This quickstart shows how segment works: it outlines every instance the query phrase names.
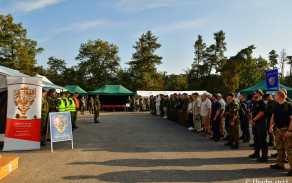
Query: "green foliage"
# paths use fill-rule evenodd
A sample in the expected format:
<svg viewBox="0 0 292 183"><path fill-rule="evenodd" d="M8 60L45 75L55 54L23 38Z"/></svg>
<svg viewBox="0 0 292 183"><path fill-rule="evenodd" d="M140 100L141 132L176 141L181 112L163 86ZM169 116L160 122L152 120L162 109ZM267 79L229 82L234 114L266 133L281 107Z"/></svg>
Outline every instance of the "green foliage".
<svg viewBox="0 0 292 183"><path fill-rule="evenodd" d="M33 76L38 73L38 71L42 67L36 67L37 60L35 58L36 55L40 53L45 49L41 48L37 48L37 42L33 40L27 38L27 31L23 28L21 23L14 23L12 15L9 14L5 16L0 14L0 65L14 69L18 70L23 73L28 75Z"/></svg>
<svg viewBox="0 0 292 183"><path fill-rule="evenodd" d="M270 64L273 69L276 69L278 64L278 60L276 59L280 56L275 52L277 51L273 50L269 52L269 58Z"/></svg>
<svg viewBox="0 0 292 183"><path fill-rule="evenodd" d="M161 44L157 43L158 38L154 36L151 32L152 31L147 31L146 33L142 35L133 47L136 51L132 56L132 61L131 61L127 63L130 67L130 71L132 76L132 80L135 85L136 90L137 89L144 90L150 90L155 89L160 86L158 82L160 81L161 75L157 73L156 65L158 65L162 63L163 58L155 54L155 51L161 47Z"/></svg>

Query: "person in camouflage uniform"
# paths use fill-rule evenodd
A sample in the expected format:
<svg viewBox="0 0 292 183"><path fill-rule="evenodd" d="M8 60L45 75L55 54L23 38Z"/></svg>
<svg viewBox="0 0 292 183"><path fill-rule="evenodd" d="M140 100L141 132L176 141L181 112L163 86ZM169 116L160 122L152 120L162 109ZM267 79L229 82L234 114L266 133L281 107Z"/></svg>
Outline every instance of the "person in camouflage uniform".
<svg viewBox="0 0 292 183"><path fill-rule="evenodd" d="M234 149L239 149L239 124L240 126L239 111L240 107L239 103L234 100L234 95L233 93L229 93L227 99L229 103L228 119L227 119L229 124L228 125L228 143L226 143L223 145L232 146L229 148Z"/></svg>
<svg viewBox="0 0 292 183"><path fill-rule="evenodd" d="M160 104L160 116L163 117L164 115L164 109L163 111L164 105L164 95L162 94L160 94L160 99L161 97Z"/></svg>
<svg viewBox="0 0 292 183"><path fill-rule="evenodd" d="M168 114L169 113L168 115L170 120L173 120L173 106L174 108L173 100L173 96L171 93L169 101L170 103L169 108L168 112L169 110Z"/></svg>
<svg viewBox="0 0 292 183"><path fill-rule="evenodd" d="M153 101L153 113L154 111L153 115L157 115L156 101L157 97L158 96L154 96Z"/></svg>
<svg viewBox="0 0 292 183"><path fill-rule="evenodd" d="M94 123L100 123L98 120L99 114L100 109L101 111L101 104L99 99L99 95L96 95L96 99L94 101Z"/></svg>
<svg viewBox="0 0 292 183"><path fill-rule="evenodd" d="M139 96L139 106L140 112L143 112L143 106L144 102L143 97Z"/></svg>
<svg viewBox="0 0 292 183"><path fill-rule="evenodd" d="M51 88L48 93L48 96L46 97L49 107L49 112L57 112L58 109L56 103L56 97L55 99L56 94L56 90L53 88Z"/></svg>
<svg viewBox="0 0 292 183"><path fill-rule="evenodd" d="M92 113L93 115L94 107L94 102L93 97L90 97L90 100L88 102L88 109L91 115Z"/></svg>
<svg viewBox="0 0 292 183"><path fill-rule="evenodd" d="M165 117L163 118L168 118L169 112L170 108L169 110L170 106L170 102L169 97L168 95L165 95L164 106L165 111L164 109L165 115Z"/></svg>
<svg viewBox="0 0 292 183"><path fill-rule="evenodd" d="M176 106L178 102L178 100L177 93L174 93L173 100L173 120L176 121L178 120L178 115L177 117L178 111Z"/></svg>
<svg viewBox="0 0 292 183"><path fill-rule="evenodd" d="M132 100L130 96L128 96L128 98L126 102L126 103L130 104L130 107L129 107L126 109L130 111L127 112L132 112L131 109L131 107Z"/></svg>
<svg viewBox="0 0 292 183"><path fill-rule="evenodd" d="M47 122L49 110L49 105L46 99L47 92L44 90L42 90L42 102L41 119L41 146L45 146L46 144L46 132Z"/></svg>
<svg viewBox="0 0 292 183"><path fill-rule="evenodd" d="M267 106L266 110L267 120L267 129L269 137L269 140L268 145L270 146L274 146L274 134L269 132L269 128L272 115L273 110L275 105L277 102L274 100L273 99L271 94L266 94L264 97L268 103Z"/></svg>
<svg viewBox="0 0 292 183"><path fill-rule="evenodd" d="M269 166L273 169L285 169L285 164L284 166L286 155L287 152L288 161L290 166L290 171L288 172L288 176L292 176L292 134L291 136L292 128L292 103L288 101L285 100L285 96L286 97L284 92L280 90L280 91L276 92L275 97L275 98L278 103L276 103L274 107L270 125L269 129L270 133L274 133L274 126L276 126L276 134L275 139L277 150L277 162L275 165L271 165Z"/></svg>
<svg viewBox="0 0 292 183"><path fill-rule="evenodd" d="M184 101L182 111L183 111L182 122L183 125L186 126L188 125L188 119L187 110L189 102L189 98L187 94L185 92L184 97Z"/></svg>
<svg viewBox="0 0 292 183"><path fill-rule="evenodd" d="M134 111L135 100L133 95L131 98L130 109L130 111Z"/></svg>
<svg viewBox="0 0 292 183"><path fill-rule="evenodd" d="M84 114L85 107L86 105L86 101L83 95L82 98L80 100L80 110L81 114L85 115Z"/></svg>

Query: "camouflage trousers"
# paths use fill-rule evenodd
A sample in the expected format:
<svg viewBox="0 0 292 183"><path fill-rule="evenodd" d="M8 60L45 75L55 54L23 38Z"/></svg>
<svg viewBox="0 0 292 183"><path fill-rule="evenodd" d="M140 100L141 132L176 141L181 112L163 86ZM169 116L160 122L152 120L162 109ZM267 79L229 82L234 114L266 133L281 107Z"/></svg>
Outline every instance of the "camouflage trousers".
<svg viewBox="0 0 292 183"><path fill-rule="evenodd" d="M287 153L289 165L292 167L292 136L288 137L290 138L285 137L285 133L287 132L288 127L284 128L276 128L276 132L275 139L277 150L277 164L281 166L284 166L284 162L286 157L286 153Z"/></svg>
<svg viewBox="0 0 292 183"><path fill-rule="evenodd" d="M94 111L93 107L89 106L88 109L91 115L92 113L93 115L93 109Z"/></svg>
<svg viewBox="0 0 292 183"><path fill-rule="evenodd" d="M239 144L239 130L240 120L238 119L235 121L234 126L231 126L231 124L233 120L232 118L229 118L228 131L228 143L235 143L235 146L238 146Z"/></svg>
<svg viewBox="0 0 292 183"><path fill-rule="evenodd" d="M71 118L71 126L73 126L73 122L75 117L75 112L70 112Z"/></svg>
<svg viewBox="0 0 292 183"><path fill-rule="evenodd" d="M41 140L40 138L41 142L41 143L46 144L47 136L46 137L47 133L47 124L48 126L47 121L48 118L47 117L43 117L42 115L41 120L41 132L40 136L41 134Z"/></svg>
<svg viewBox="0 0 292 183"><path fill-rule="evenodd" d="M95 110L94 113L94 122L97 122L98 120L99 114L99 110Z"/></svg>
<svg viewBox="0 0 292 183"><path fill-rule="evenodd" d="M81 106L80 110L81 114L84 114L85 106Z"/></svg>
<svg viewBox="0 0 292 183"><path fill-rule="evenodd" d="M72 112L69 113L71 113L71 118L72 126L75 126L76 125L77 115L77 110L73 112ZM73 117L72 114L72 113L73 113Z"/></svg>

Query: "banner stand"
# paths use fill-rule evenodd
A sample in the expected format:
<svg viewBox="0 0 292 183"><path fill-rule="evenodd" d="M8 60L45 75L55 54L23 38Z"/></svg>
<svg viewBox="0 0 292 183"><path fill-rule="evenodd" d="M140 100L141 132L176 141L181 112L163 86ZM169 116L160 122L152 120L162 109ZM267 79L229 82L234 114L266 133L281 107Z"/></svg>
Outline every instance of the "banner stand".
<svg viewBox="0 0 292 183"><path fill-rule="evenodd" d="M71 121L71 114L68 112L51 112L53 113L49 113L50 130L51 144L51 152L53 152L53 142L71 141L72 145L72 150L73 148L73 137Z"/></svg>

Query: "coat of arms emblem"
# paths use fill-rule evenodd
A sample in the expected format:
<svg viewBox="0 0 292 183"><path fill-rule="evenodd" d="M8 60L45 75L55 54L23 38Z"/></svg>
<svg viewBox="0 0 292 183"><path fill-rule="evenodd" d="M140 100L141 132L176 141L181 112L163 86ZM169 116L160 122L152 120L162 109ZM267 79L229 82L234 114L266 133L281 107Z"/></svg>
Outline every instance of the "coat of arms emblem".
<svg viewBox="0 0 292 183"><path fill-rule="evenodd" d="M68 117L66 116L60 115L57 117L53 117L53 123L55 127L56 127L59 132L63 132L66 128L66 127L68 124Z"/></svg>
<svg viewBox="0 0 292 183"><path fill-rule="evenodd" d="M270 77L269 79L269 83L272 85L274 85L274 84L276 80L276 78L274 77Z"/></svg>
<svg viewBox="0 0 292 183"><path fill-rule="evenodd" d="M17 107L17 109L21 111L21 114L20 119L25 119L28 117L24 115L30 108L30 106L34 103L36 96L36 88L29 89L28 87L22 87L22 88L18 90L14 90L13 92L13 96L14 102Z"/></svg>

